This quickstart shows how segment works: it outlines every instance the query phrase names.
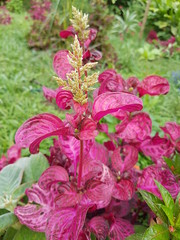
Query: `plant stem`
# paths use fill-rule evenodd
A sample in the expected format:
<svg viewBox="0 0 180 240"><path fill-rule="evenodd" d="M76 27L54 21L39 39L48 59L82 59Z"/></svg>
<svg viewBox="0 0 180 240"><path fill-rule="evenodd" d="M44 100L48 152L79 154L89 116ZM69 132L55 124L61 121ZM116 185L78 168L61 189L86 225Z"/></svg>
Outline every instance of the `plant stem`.
<svg viewBox="0 0 180 240"><path fill-rule="evenodd" d="M143 35L144 30L148 15L149 9L151 2L151 0L148 0L147 3L145 11L143 20L140 32L139 37L141 40Z"/></svg>
<svg viewBox="0 0 180 240"><path fill-rule="evenodd" d="M83 140L80 140L80 154L79 165L78 180L78 188L82 187L81 186L82 171L83 161Z"/></svg>

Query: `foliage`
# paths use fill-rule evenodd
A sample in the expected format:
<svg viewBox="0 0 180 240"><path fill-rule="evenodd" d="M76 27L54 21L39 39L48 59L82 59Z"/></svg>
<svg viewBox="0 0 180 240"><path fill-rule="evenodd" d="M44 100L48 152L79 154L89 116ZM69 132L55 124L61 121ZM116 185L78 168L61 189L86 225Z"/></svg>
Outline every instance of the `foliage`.
<svg viewBox="0 0 180 240"><path fill-rule="evenodd" d="M39 145L43 140L52 136L58 136L50 150L48 156L50 167L48 168L47 160L41 155L34 155L27 159L19 159L13 164L4 167L1 173L4 179L3 173L9 168L14 168L17 176L16 182L11 170L4 191L13 204L5 204L6 209L14 212L21 224L26 225L29 229L22 227L17 233L17 239L29 231L28 235L35 234L31 230L45 233L47 239L52 239L56 236L61 239L68 239L91 238L91 233L98 239L113 239L115 235L124 239L135 232L133 224L140 224L140 213L147 218L151 213L144 203L135 193L136 186L142 192L148 189L150 206L160 218L168 225L167 218L174 221L166 208L173 210L172 204L177 197L179 189L178 175L166 166L163 157L169 158L168 162L172 160L174 155L180 153L180 126L174 122L168 122L161 128L165 135L160 137L157 133L151 137L152 121L148 113L142 112L144 95L153 96L166 95L170 88L168 80L156 75L147 76L141 81L135 77L130 77L126 80L112 68L103 72L98 76L98 72L92 72L92 68L96 66L101 57L100 53L90 48L90 43L95 39L97 31L88 27L87 16L73 7L72 26L59 33L62 38L73 37L72 51L60 50L54 55L53 67L58 77L54 77L60 87L55 90L44 88L45 96L50 100L55 99L57 106L62 110L69 110L64 121L57 116L50 113L42 113L30 118L16 132L15 140L18 147L23 148L28 148L32 154L39 152ZM154 164L140 170L137 164L139 154L152 160ZM155 225L144 232L145 238L164 231L164 225ZM106 123L99 120L110 114L116 118L114 129L110 132ZM109 140L100 144L94 140L100 132L105 134ZM99 86L93 93L93 99L89 97L89 91L94 90L94 85L98 80ZM19 184L30 183L37 182L29 188L23 187ZM21 204L21 193L25 204ZM155 184L154 178L162 185ZM153 200L157 202L157 206L152 204ZM165 235L170 234L167 229ZM27 197L24 198L24 189ZM179 215L179 209L175 210ZM160 199L162 194L163 201Z"/></svg>
<svg viewBox="0 0 180 240"><path fill-rule="evenodd" d="M0 6L0 24L7 25L11 23L11 16L10 16L8 11L6 7L4 6Z"/></svg>
<svg viewBox="0 0 180 240"><path fill-rule="evenodd" d="M103 63L104 61L106 65L111 65L115 63L117 59L117 56L115 50L113 46L109 40L109 35L108 33L111 28L112 24L114 20L114 16L111 13L105 1L100 3L92 4L92 13L90 14L89 21L90 25L94 28L98 30L98 32L95 45L98 50L102 52L102 57Z"/></svg>
<svg viewBox="0 0 180 240"><path fill-rule="evenodd" d="M147 229L144 234L142 238L144 240L152 238L156 238L158 235L158 239L172 239L172 237L174 237L173 239L178 239L178 237L180 232L179 215L180 211L179 206L179 201L180 195L178 195L175 201L175 203L171 196L171 195L159 182L155 181L156 184L161 194L163 201L162 201L153 195L147 192L141 190L140 192L150 208L152 209L158 218L157 219L157 223L154 224Z"/></svg>
<svg viewBox="0 0 180 240"><path fill-rule="evenodd" d="M138 28L138 22L137 17L135 12L131 12L128 10L122 10L122 13L123 17L116 15L115 16L114 24L113 25L113 29L112 33L121 34L123 36L128 33L134 33Z"/></svg>
<svg viewBox="0 0 180 240"><path fill-rule="evenodd" d="M8 0L6 5L8 10L12 12L18 13L22 12L23 8L23 0Z"/></svg>
<svg viewBox="0 0 180 240"><path fill-rule="evenodd" d="M9 239L37 239L54 238L54 234L63 239L71 238L100 239L113 239L115 235L124 239L135 232L129 239L148 239L152 238L167 239L173 237L178 239L179 229L179 178L180 126L174 122L179 120L178 112L179 102L176 80L171 85L171 91L167 97L163 96L169 92L169 84L165 76L170 78L172 69L176 71L179 67L175 59L159 59L149 62L145 60L138 61L137 54L140 43L134 42L135 37L129 41L129 36L124 37L129 42L119 48L127 54L127 47L134 49L127 57L127 67L129 56L134 56L129 73L122 63L125 79L113 69L104 70L100 75L96 84L98 72L91 69L96 66L96 62L102 55L90 46L96 36L97 30L89 28L86 23L81 33L76 25L76 21L71 21L74 26L60 32L65 38L69 36L73 37L72 51L60 50L54 56L53 65L59 87L54 90L44 87L43 91L48 100L55 101L57 111L66 110L66 120L60 120L64 114L54 115L54 105L43 107L40 93L42 84L48 85L50 77L53 73L51 69L51 52L36 52L27 50L24 37L30 28L30 23L25 21L23 17L14 15L16 21L7 27L7 34L2 36L2 56L3 70L0 76L3 82L1 90L2 96L1 102L5 103L7 110L0 109L3 114L4 118L0 120L3 125L16 115L16 111L8 111L9 106L13 109L16 102L11 95L16 89L16 98L21 107L14 124L10 129L20 125L27 116L41 112L50 110L51 113L38 114L25 122L18 130L15 137L18 148L29 148L33 154L39 151L39 145L41 141L50 136L59 136L53 142L53 146L42 145L40 149L44 149L46 157L41 154L19 159L20 154L11 155L9 149L0 173L0 180L6 183L0 184L1 198L0 223L4 240ZM145 203L140 196L136 194L136 186L145 197L150 209ZM150 208L157 214L158 218L145 230L154 217ZM10 62L6 56L7 48L15 62ZM81 26L81 14L72 11L73 15L78 15L78 26ZM93 90L94 84L100 87L91 94L86 93ZM14 42L8 35L16 37L20 42ZM7 148L8 142L3 133L3 140ZM120 40L113 36L118 46ZM138 78L131 75L131 71L137 74ZM144 112L142 112L142 98L144 103ZM13 26L19 26L15 32ZM157 76L160 72L165 77ZM14 131L10 137L14 139ZM30 78L36 78L33 83ZM17 71L23 72L18 76ZM19 24L22 20L25 25ZM27 87L30 82L32 87ZM28 97L28 102L23 98ZM101 143L96 143L95 138ZM37 74L43 70L43 74ZM123 56L121 51L118 55ZM160 134L156 133L157 128ZM145 112L150 111L150 115ZM159 128L159 124L164 127Z"/></svg>
<svg viewBox="0 0 180 240"><path fill-rule="evenodd" d="M175 36L178 42L180 41L180 26L179 22L180 14L180 2L176 0L169 1L167 0L153 0L150 7L150 11L148 17L148 22L147 24L159 32L159 36L163 39L167 39L171 35Z"/></svg>

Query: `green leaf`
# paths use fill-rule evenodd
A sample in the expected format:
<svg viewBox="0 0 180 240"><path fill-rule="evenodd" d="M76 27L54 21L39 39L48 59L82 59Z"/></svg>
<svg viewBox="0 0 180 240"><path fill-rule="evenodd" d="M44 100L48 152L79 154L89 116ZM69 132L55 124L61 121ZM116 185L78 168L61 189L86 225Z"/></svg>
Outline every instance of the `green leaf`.
<svg viewBox="0 0 180 240"><path fill-rule="evenodd" d="M143 233L137 233L135 234L134 234L126 238L125 240L142 240L143 238Z"/></svg>
<svg viewBox="0 0 180 240"><path fill-rule="evenodd" d="M2 171L0 173L0 196L9 195L11 195L16 188L20 185L22 179L23 173L23 172L20 167L16 166L13 165L15 164L11 164L2 169Z"/></svg>
<svg viewBox="0 0 180 240"><path fill-rule="evenodd" d="M144 234L143 238L141 239L144 240L169 240L170 238L170 236L168 228L162 225L160 225L156 224L148 228Z"/></svg>
<svg viewBox="0 0 180 240"><path fill-rule="evenodd" d="M175 217L177 218L177 217L180 212L180 203L179 205L180 197L180 192L177 197L175 202L174 213Z"/></svg>
<svg viewBox="0 0 180 240"><path fill-rule="evenodd" d="M4 233L6 229L13 225L17 222L18 222L18 218L12 213L7 213L5 214L0 216L0 236Z"/></svg>
<svg viewBox="0 0 180 240"><path fill-rule="evenodd" d="M173 163L172 159L164 157L164 160L170 169L171 169L172 166L174 166Z"/></svg>
<svg viewBox="0 0 180 240"><path fill-rule="evenodd" d="M18 230L13 229L15 228L9 227L6 232L3 238L3 240L12 240L15 235L17 231Z"/></svg>
<svg viewBox="0 0 180 240"><path fill-rule="evenodd" d="M161 207L165 213L168 218L171 225L174 226L174 220L173 211L166 206L162 205Z"/></svg>
<svg viewBox="0 0 180 240"><path fill-rule="evenodd" d="M180 154L176 154L175 158L174 159L174 170L175 174L180 174Z"/></svg>
<svg viewBox="0 0 180 240"><path fill-rule="evenodd" d="M177 230L177 228L175 231L171 233L175 238L175 239L179 240L180 238L180 229Z"/></svg>
<svg viewBox="0 0 180 240"><path fill-rule="evenodd" d="M13 192L12 197L13 200L17 200L17 201L21 199L25 194L25 191L26 189L31 187L33 182L29 183L25 183L21 185Z"/></svg>
<svg viewBox="0 0 180 240"><path fill-rule="evenodd" d="M143 190L139 190L139 191L141 194L143 198L146 202L147 204L151 209L160 219L166 223L168 223L168 221L167 217L164 212L161 208L161 206L163 203L161 200L151 193L147 192Z"/></svg>
<svg viewBox="0 0 180 240"><path fill-rule="evenodd" d="M148 228L142 225L134 225L135 233L141 233L146 232L144 231Z"/></svg>
<svg viewBox="0 0 180 240"><path fill-rule="evenodd" d="M158 181L154 180L160 192L164 202L167 208L168 208L173 211L174 209L174 201L171 195Z"/></svg>
<svg viewBox="0 0 180 240"><path fill-rule="evenodd" d="M20 230L17 233L13 239L14 240L46 240L45 234L44 233L36 232L35 232L24 226L22 226Z"/></svg>
<svg viewBox="0 0 180 240"><path fill-rule="evenodd" d="M22 170L24 170L23 181L23 183L28 182L36 182L40 179L39 178L41 175L49 166L48 160L46 158L43 154L39 153L39 154L32 155L29 157L19 159L15 164L16 166L21 167Z"/></svg>
<svg viewBox="0 0 180 240"><path fill-rule="evenodd" d="M177 216L175 227L180 228L180 212L178 216L178 218Z"/></svg>

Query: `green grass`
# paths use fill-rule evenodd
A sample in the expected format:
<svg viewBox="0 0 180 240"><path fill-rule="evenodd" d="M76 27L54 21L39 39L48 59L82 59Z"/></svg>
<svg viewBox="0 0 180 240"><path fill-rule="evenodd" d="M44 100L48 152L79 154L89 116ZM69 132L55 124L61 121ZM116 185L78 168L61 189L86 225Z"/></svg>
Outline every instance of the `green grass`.
<svg viewBox="0 0 180 240"><path fill-rule="evenodd" d="M25 13L20 14L12 14L13 19L12 24L5 26L0 26L0 99L0 156L13 144L15 132L22 123L30 117L39 113L48 112L53 113L63 118L65 113L60 112L56 106L47 102L43 97L42 88L43 85L52 88L58 87L52 79L54 72L52 66L53 55L51 51L36 51L28 49L26 38L27 33L30 31L31 21L29 20L25 20ZM142 43L130 38L124 42L120 42L119 37L117 36L111 39L114 47L118 55L117 71L122 74L124 78L131 76L135 76L141 79L150 74L157 74L170 79L172 71L176 71L180 69L180 62L173 58L160 58L153 61L141 60L137 54L137 50ZM158 130L159 125L163 125L167 121L176 121L180 123L180 97L178 91L172 86L170 93L166 96L153 97L145 96L143 97L144 105L144 110L150 113L153 121L153 133ZM46 142L42 144L42 149L46 152L45 150L50 143ZM106 64L101 63L99 69Z"/></svg>
<svg viewBox="0 0 180 240"><path fill-rule="evenodd" d="M0 145L1 143L0 151L0 155L7 150L7 148L13 144L15 132L22 123L30 117L38 113L47 112L54 113L61 117L62 113L52 104L48 104L43 97L42 86L45 85L48 87L56 88L57 86L55 82L53 82L52 77L54 74L52 67L52 57L51 51L33 51L28 49L25 37L29 31L31 22L24 19L25 14L17 15L19 14L13 14L13 20L11 25L5 26L0 26L0 69Z"/></svg>

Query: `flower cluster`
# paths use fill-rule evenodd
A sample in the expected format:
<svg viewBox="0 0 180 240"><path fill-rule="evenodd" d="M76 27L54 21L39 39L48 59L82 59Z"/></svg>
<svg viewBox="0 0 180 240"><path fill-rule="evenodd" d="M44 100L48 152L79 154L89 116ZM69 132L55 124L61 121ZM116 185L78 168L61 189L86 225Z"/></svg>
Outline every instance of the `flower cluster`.
<svg viewBox="0 0 180 240"><path fill-rule="evenodd" d="M16 207L14 212L22 224L37 232L45 232L47 239L52 240L91 240L91 232L99 239L105 240L107 236L112 240L124 239L134 233L131 208L138 207L136 189L144 189L160 197L159 191L153 180L158 180L171 194L175 199L180 189L180 185L172 170L164 162L163 157L172 158L176 152L180 152L180 125L170 122L161 128L164 133L164 138L157 135L151 136L152 122L148 113L143 112L143 103L141 97L146 94L153 96L169 93L169 84L166 79L155 75L149 76L141 81L134 77L125 80L113 69L107 70L100 74L96 73L89 75L89 70L97 64L91 62L91 57L87 58L87 52L91 56L88 46L92 40L92 29L88 31L87 16L74 9L74 18L79 17L84 23L83 33L74 26L60 34L66 37L73 36L72 53L62 49L55 55L53 63L54 69L58 77L55 78L60 86L56 91L44 87L45 96L51 100L55 98L57 106L61 109L72 109L71 113L67 113L63 121L53 114L45 113L34 116L25 122L18 130L15 137L17 146L24 148L29 147L31 154L38 153L41 141L52 136L58 136L50 150L49 162L51 166L44 171L37 183L27 190L28 204ZM109 132L107 123L101 123L100 119L109 114L120 120L114 133ZM151 158L154 164L141 171L137 165L139 153ZM102 145L96 142L95 138L101 131L110 139ZM98 79L100 87L93 92L93 103L88 96L88 92ZM72 23L76 25L75 19Z"/></svg>

